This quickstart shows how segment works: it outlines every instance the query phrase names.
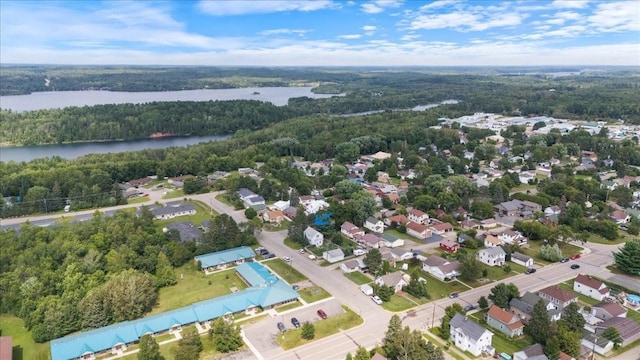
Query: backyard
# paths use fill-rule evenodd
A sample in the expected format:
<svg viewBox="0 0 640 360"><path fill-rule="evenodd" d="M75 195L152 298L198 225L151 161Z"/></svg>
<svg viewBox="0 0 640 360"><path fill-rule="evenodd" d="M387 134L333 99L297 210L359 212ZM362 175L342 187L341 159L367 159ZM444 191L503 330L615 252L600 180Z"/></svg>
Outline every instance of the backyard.
<svg viewBox="0 0 640 360"><path fill-rule="evenodd" d="M14 316L7 314L2 314L0 317L0 332L2 336L9 336L13 337L13 360L45 360L49 359L49 342L39 344L34 342L31 332L26 329L23 320Z"/></svg>
<svg viewBox="0 0 640 360"><path fill-rule="evenodd" d="M350 280L358 285L361 285L370 283L374 280L359 271L353 271L355 272L348 273L344 273L344 276L348 278Z"/></svg>
<svg viewBox="0 0 640 360"><path fill-rule="evenodd" d="M176 285L160 289L158 305L152 310L151 314L161 313L170 310L186 306L196 302L231 293L232 289L237 290L245 289L247 286L233 268L208 275L201 271L196 270L192 262L174 270L179 279Z"/></svg>

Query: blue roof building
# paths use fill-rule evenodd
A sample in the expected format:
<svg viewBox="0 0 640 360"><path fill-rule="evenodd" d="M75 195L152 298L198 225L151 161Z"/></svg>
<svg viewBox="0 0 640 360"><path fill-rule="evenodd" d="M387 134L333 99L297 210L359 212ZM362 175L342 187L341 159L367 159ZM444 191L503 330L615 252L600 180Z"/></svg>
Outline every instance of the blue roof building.
<svg viewBox="0 0 640 360"><path fill-rule="evenodd" d="M276 277L258 263L253 262L240 265L237 269L241 274L252 286L244 290L218 297L198 302L185 307L131 321L122 322L53 340L50 342L51 360L67 360L109 351L114 354L126 350L126 345L137 342L144 334L154 334L176 329L189 324L208 321L230 314L238 313L254 307L269 308L276 305L296 300L300 296L290 286Z"/></svg>
<svg viewBox="0 0 640 360"><path fill-rule="evenodd" d="M197 256L194 259L201 262L201 269L204 269L232 263L239 261L241 262L245 260L253 259L256 255L250 247L245 246Z"/></svg>

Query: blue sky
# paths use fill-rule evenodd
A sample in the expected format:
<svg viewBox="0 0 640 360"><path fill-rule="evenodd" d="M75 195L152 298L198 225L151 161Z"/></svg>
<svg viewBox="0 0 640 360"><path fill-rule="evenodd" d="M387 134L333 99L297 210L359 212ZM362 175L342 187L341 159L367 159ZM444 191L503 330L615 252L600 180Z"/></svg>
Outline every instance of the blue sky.
<svg viewBox="0 0 640 360"><path fill-rule="evenodd" d="M572 65L640 65L640 1L589 1L585 0L557 1L401 1L397 0L359 1L318 0L312 1L114 1L33 1L1 0L0 5L0 63L71 64L240 65L263 66L435 66Z"/></svg>

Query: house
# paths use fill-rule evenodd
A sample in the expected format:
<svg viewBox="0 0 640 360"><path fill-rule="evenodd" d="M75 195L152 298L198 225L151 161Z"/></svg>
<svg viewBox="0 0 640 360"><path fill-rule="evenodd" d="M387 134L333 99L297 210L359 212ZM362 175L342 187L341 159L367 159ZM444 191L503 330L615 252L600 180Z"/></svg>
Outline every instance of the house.
<svg viewBox="0 0 640 360"><path fill-rule="evenodd" d="M613 349L613 342L601 336L596 336L592 333L587 330L583 330L583 337L581 341L582 348L587 348L601 355L608 353ZM594 359L592 357L588 359Z"/></svg>
<svg viewBox="0 0 640 360"><path fill-rule="evenodd" d="M368 233L370 234L361 235L356 237L355 240L360 244L362 244L370 248L372 248L379 249L383 243L382 239L378 236L374 234Z"/></svg>
<svg viewBox="0 0 640 360"><path fill-rule="evenodd" d="M442 241L441 241L439 245L440 249L444 250L444 251L452 253L456 253L459 249L460 248L460 244L454 241L453 241L446 239Z"/></svg>
<svg viewBox="0 0 640 360"><path fill-rule="evenodd" d="M558 205L554 205L544 209L544 214L547 216L558 215L561 213L561 209Z"/></svg>
<svg viewBox="0 0 640 360"><path fill-rule="evenodd" d="M628 223L630 220L630 216L623 210L616 210L612 212L610 216L613 221L617 224L620 225Z"/></svg>
<svg viewBox="0 0 640 360"><path fill-rule="evenodd" d="M620 305L616 303L606 302L602 302L592 306L591 314L597 318L601 320L607 320L616 317L626 317L627 313L626 309Z"/></svg>
<svg viewBox="0 0 640 360"><path fill-rule="evenodd" d="M168 232L172 230L176 230L179 234L180 240L183 243L193 241L199 241L202 237L203 231L196 227L190 222L176 222L169 224L162 229L164 233Z"/></svg>
<svg viewBox="0 0 640 360"><path fill-rule="evenodd" d="M480 228L483 229L493 228L497 226L498 225L496 220L492 218L488 218L490 219L485 219L480 221Z"/></svg>
<svg viewBox="0 0 640 360"><path fill-rule="evenodd" d="M284 215L283 211L279 210L268 210L263 213L263 220L268 223L279 225L281 224L281 223L284 219Z"/></svg>
<svg viewBox="0 0 640 360"><path fill-rule="evenodd" d="M304 230L304 236L310 245L314 245L317 247L321 247L323 244L324 237L322 233L321 233L315 229L309 226Z"/></svg>
<svg viewBox="0 0 640 360"><path fill-rule="evenodd" d="M492 248L481 249L477 254L477 259L481 262L489 266L503 266L505 262L506 252L500 247L490 247Z"/></svg>
<svg viewBox="0 0 640 360"><path fill-rule="evenodd" d="M443 281L452 279L456 278L459 274L458 269L460 265L458 261L450 261L441 257L437 256L431 256L423 261L422 268L424 271L439 279Z"/></svg>
<svg viewBox="0 0 640 360"><path fill-rule="evenodd" d="M360 271L367 268L367 267L361 259L354 259L345 262L340 265L340 268L343 272L348 273L354 272L356 271Z"/></svg>
<svg viewBox="0 0 640 360"><path fill-rule="evenodd" d="M465 219L465 220L461 222L461 227L463 230L476 229L476 230L480 229L480 224L478 221L471 219Z"/></svg>
<svg viewBox="0 0 640 360"><path fill-rule="evenodd" d="M609 289L603 282L590 277L586 275L578 274L574 281L573 290L580 294L585 295L597 300L601 301L610 295Z"/></svg>
<svg viewBox="0 0 640 360"><path fill-rule="evenodd" d="M398 238L396 236L389 234L383 234L382 233L381 238L383 240L385 248L386 247L393 248L397 247L404 246L406 240Z"/></svg>
<svg viewBox="0 0 640 360"><path fill-rule="evenodd" d="M504 243L515 245L523 245L527 243L528 239L518 232L513 230L506 230L499 232L492 232L493 235L497 236L500 241Z"/></svg>
<svg viewBox="0 0 640 360"><path fill-rule="evenodd" d="M258 196L254 192L246 188L240 188L236 193L236 194L240 200L244 202L247 199L251 197Z"/></svg>
<svg viewBox="0 0 640 360"><path fill-rule="evenodd" d="M153 178L151 177L145 177L143 178L131 180L125 183L133 187L137 187L146 185L147 184L152 181L153 181Z"/></svg>
<svg viewBox="0 0 640 360"><path fill-rule="evenodd" d="M410 222L406 224L406 233L409 235L422 240L426 239L432 236L432 232L431 230L427 228L427 226L418 223Z"/></svg>
<svg viewBox="0 0 640 360"><path fill-rule="evenodd" d="M344 222L341 226L341 233L347 237L351 239L354 239L357 235L361 236L365 234L364 230L349 222Z"/></svg>
<svg viewBox="0 0 640 360"><path fill-rule="evenodd" d="M518 174L520 183L523 184L529 184L531 180L535 179L535 172L533 171L523 171Z"/></svg>
<svg viewBox="0 0 640 360"><path fill-rule="evenodd" d="M412 209L407 212L407 216L409 220L410 221L421 224L425 225L429 224L429 215L426 213L420 210L416 209Z"/></svg>
<svg viewBox="0 0 640 360"><path fill-rule="evenodd" d="M598 328L596 330L596 334L601 334L606 328L613 327L617 329L622 339L621 347L624 347L640 339L640 324L631 318L615 317L604 321L602 323L598 324Z"/></svg>
<svg viewBox="0 0 640 360"><path fill-rule="evenodd" d="M176 217L183 216L190 216L196 214L196 209L194 205L187 203L183 203L179 202L167 202L164 206L160 207L151 207L150 210L153 215L155 219L162 220L172 219Z"/></svg>
<svg viewBox="0 0 640 360"><path fill-rule="evenodd" d="M284 216L288 218L286 219L292 220L296 217L297 213L297 208L295 207L289 206L291 207L288 207L284 210L283 211Z"/></svg>
<svg viewBox="0 0 640 360"><path fill-rule="evenodd" d="M429 226L429 229L434 233L440 235L444 234L448 232L452 232L454 229L453 225L447 222L442 223Z"/></svg>
<svg viewBox="0 0 640 360"><path fill-rule="evenodd" d="M289 200L285 201L281 200L275 202L271 205L268 207L272 210L278 210L283 211L289 207L290 207L290 202Z"/></svg>
<svg viewBox="0 0 640 360"><path fill-rule="evenodd" d="M371 358L371 360L388 360L388 358L384 356L379 353L375 353Z"/></svg>
<svg viewBox="0 0 640 360"><path fill-rule="evenodd" d="M301 204L303 204L304 209L304 213L307 215L314 214L322 210L329 208L331 206L324 200L311 200L313 201L302 203L302 201L301 200Z"/></svg>
<svg viewBox="0 0 640 360"><path fill-rule="evenodd" d="M488 325L510 337L518 337L523 335L524 325L518 316L515 314L505 310L496 305L492 305L486 314L485 319Z"/></svg>
<svg viewBox="0 0 640 360"><path fill-rule="evenodd" d="M529 346L518 352L514 352L513 356L513 360L549 360L548 358L544 353L543 346L538 343Z"/></svg>
<svg viewBox="0 0 640 360"><path fill-rule="evenodd" d="M344 252L340 249L335 249L324 252L323 253L323 258L330 263L333 263L344 260Z"/></svg>
<svg viewBox="0 0 640 360"><path fill-rule="evenodd" d="M380 233L384 232L384 223L380 220L373 217L369 217L365 220L364 227L376 233Z"/></svg>
<svg viewBox="0 0 640 360"><path fill-rule="evenodd" d="M549 316L552 321L556 321L560 319L561 313L554 304L551 304L548 300L542 299L537 295L530 292L527 292L519 298L512 299L509 303L509 310L513 313L519 316L523 323L527 324L533 312L533 308L537 302L542 300Z"/></svg>
<svg viewBox="0 0 640 360"><path fill-rule="evenodd" d="M450 338L453 343L454 341L455 346L464 351L467 351L476 357L480 356L483 352L493 355L495 353L495 349L491 346L493 334L492 332L484 328L475 322L460 314L461 313L456 313L454 317L450 321Z"/></svg>
<svg viewBox="0 0 640 360"><path fill-rule="evenodd" d="M221 269L234 264L238 265L243 263L246 261L255 259L256 254L250 247L246 246L200 255L193 258L197 264L199 261L202 270L206 271L214 269Z"/></svg>
<svg viewBox="0 0 640 360"><path fill-rule="evenodd" d="M484 241L484 246L487 248L493 247L497 247L501 245L503 243L495 236L490 234L486 234Z"/></svg>
<svg viewBox="0 0 640 360"><path fill-rule="evenodd" d="M390 226L392 226L394 222L397 225L402 225L406 226L406 225L409 221L409 220L405 215L399 214L398 215L394 215L386 218L384 220L385 225Z"/></svg>
<svg viewBox="0 0 640 360"><path fill-rule="evenodd" d="M401 292L403 286L407 285L410 280L410 276L400 271L397 271L392 273L376 278L375 283L380 286L388 286L393 288L395 293Z"/></svg>
<svg viewBox="0 0 640 360"><path fill-rule="evenodd" d="M542 298L547 300L555 306L560 310L562 310L571 303L574 303L578 301L578 296L559 287L555 285L553 285L538 291L538 296Z"/></svg>
<svg viewBox="0 0 640 360"><path fill-rule="evenodd" d="M390 252L393 257L396 261L403 261L408 260L414 258L414 253L410 250L399 248L392 248Z"/></svg>
<svg viewBox="0 0 640 360"><path fill-rule="evenodd" d="M511 201L503 202L494 206L495 211L500 215L505 216L517 216L519 213L519 202L516 200Z"/></svg>
<svg viewBox="0 0 640 360"><path fill-rule="evenodd" d="M511 261L516 264L527 267L529 267L533 266L534 261L531 257L521 253L517 252L513 252L511 255Z"/></svg>

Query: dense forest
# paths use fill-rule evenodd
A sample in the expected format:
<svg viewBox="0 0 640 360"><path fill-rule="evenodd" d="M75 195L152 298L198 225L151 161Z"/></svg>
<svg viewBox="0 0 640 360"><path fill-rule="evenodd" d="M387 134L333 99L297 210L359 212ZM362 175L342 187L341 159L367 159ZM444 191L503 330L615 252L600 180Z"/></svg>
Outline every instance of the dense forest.
<svg viewBox="0 0 640 360"><path fill-rule="evenodd" d="M169 102L164 103L107 105L16 113L8 111L0 111L0 139L14 145L145 138L156 132L170 133L176 135L203 135L228 134L240 130L255 130L286 119L313 114L350 114L369 111L405 109L455 98L461 103L439 107L439 117L455 117L476 112L486 112L520 116L541 115L580 120L622 120L631 124L640 124L640 72L589 73L563 77L550 77L541 75L509 76L465 74L443 75L415 71L395 72L342 72L266 70L262 72L255 68L248 76L273 76L305 77L306 81L318 81L322 84L315 91L340 92L346 95L323 99L293 98L285 108L254 101ZM13 86L10 82L3 85L3 89ZM140 74L149 75L138 69Z"/></svg>
<svg viewBox="0 0 640 360"><path fill-rule="evenodd" d="M153 214L144 206L139 217L131 211L120 211L110 218L96 212L92 220L80 223L63 224L47 228L26 224L17 231L0 231L0 312L14 314L21 317L37 342L43 342L82 329L98 328L112 323L141 317L156 305L159 288L175 284L178 280L173 268L183 265L196 255L244 245L252 245L256 242L252 229L237 225L232 218L224 214L213 218L209 230L197 246L194 242L180 243L172 232L164 233L153 223Z"/></svg>

